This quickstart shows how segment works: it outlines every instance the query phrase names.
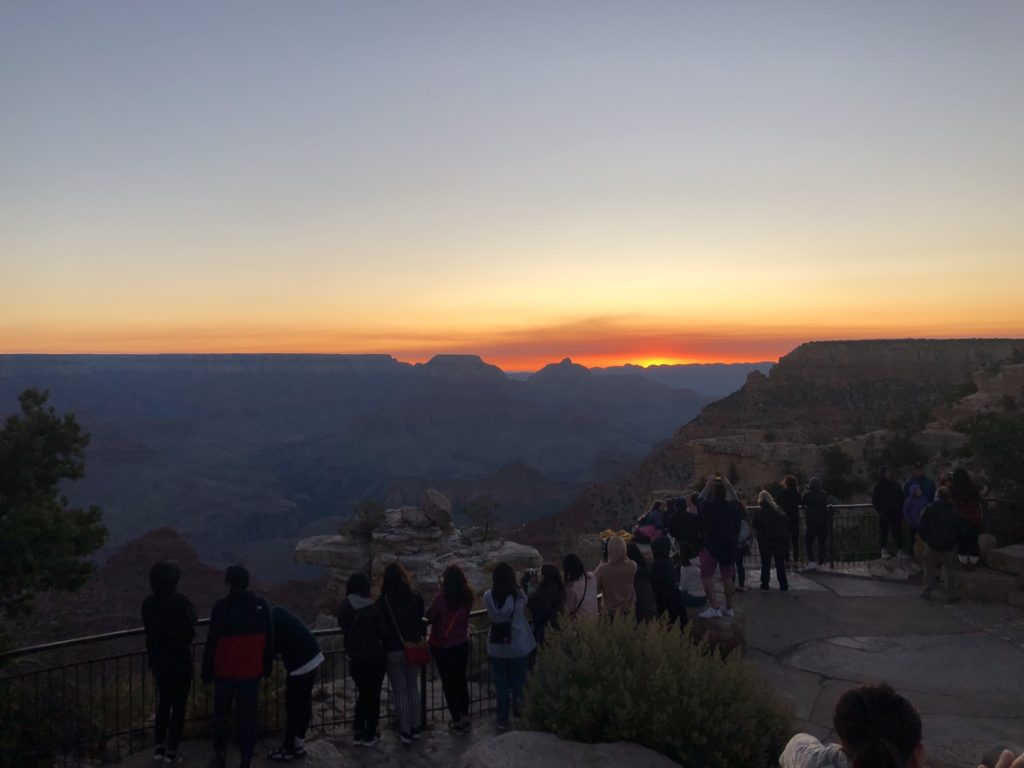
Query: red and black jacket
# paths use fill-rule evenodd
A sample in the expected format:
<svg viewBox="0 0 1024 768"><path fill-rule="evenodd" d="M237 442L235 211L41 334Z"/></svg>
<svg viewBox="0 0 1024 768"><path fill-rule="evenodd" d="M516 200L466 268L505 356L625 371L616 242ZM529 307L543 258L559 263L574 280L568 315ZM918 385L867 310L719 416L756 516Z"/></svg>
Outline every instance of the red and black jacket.
<svg viewBox="0 0 1024 768"><path fill-rule="evenodd" d="M247 590L232 593L214 604L211 613L209 630L204 652L202 678L208 682L217 679L237 680L258 678L270 674L274 655L273 626L270 605L266 600Z"/></svg>

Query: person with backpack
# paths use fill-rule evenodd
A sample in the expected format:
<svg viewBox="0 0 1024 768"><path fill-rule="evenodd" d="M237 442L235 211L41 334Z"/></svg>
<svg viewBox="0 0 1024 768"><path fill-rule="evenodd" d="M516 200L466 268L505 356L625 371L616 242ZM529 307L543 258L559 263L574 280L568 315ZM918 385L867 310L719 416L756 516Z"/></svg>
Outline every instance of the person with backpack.
<svg viewBox="0 0 1024 768"><path fill-rule="evenodd" d="M225 768L228 733L228 719L233 701L237 700L238 735L241 758L240 768L250 768L255 745L257 724L257 699L261 677L269 677L272 670L274 651L273 623L269 603L249 590L250 576L245 566L233 565L226 570L225 582L229 587L229 595L213 604L203 659L202 676L204 683L214 683L214 757L210 764L211 768Z"/></svg>
<svg viewBox="0 0 1024 768"><path fill-rule="evenodd" d="M907 557L903 549L903 535L902 528L903 524L902 511L904 496L903 490L898 482L892 478L892 472L888 466L883 466L879 472L879 478L872 491L872 505L878 515L879 537L880 550L882 558L888 558L892 556L888 549L888 536L890 531L899 557Z"/></svg>
<svg viewBox="0 0 1024 768"><path fill-rule="evenodd" d="M385 621L384 646L387 662L387 673L391 688L392 700L397 711L399 724L398 737L403 744L408 745L421 733L419 683L419 666L411 662L406 653L407 644L422 643L424 636L424 602L421 596L413 590L408 574L399 562L390 562L384 569L378 607Z"/></svg>
<svg viewBox="0 0 1024 768"><path fill-rule="evenodd" d="M193 670L192 646L198 614L193 604L176 590L181 576L180 566L175 560L155 563L150 570L149 577L152 594L146 597L141 608L142 620L146 636L147 661L156 685L157 703L154 726L155 736L154 761L172 764L177 762L177 751L182 735L188 696L192 684Z"/></svg>
<svg viewBox="0 0 1024 768"><path fill-rule="evenodd" d="M563 567L565 591L565 615L570 618L574 618L578 616L596 616L599 610L598 591L595 574L586 570L579 556L574 553L570 553L563 558Z"/></svg>
<svg viewBox="0 0 1024 768"><path fill-rule="evenodd" d="M313 634L299 618L281 606L274 606L271 611L274 630L274 654L281 656L287 675L285 686L285 710L286 714L284 738L281 746L267 753L268 759L278 762L289 762L294 759L305 757L304 739L312 718L312 699L317 670L325 659L320 647Z"/></svg>
<svg viewBox="0 0 1024 768"><path fill-rule="evenodd" d="M510 725L510 703L513 716L519 717L525 688L528 657L537 646L525 614L527 599L524 593L516 587L514 569L506 562L502 561L496 565L492 574L492 588L484 593L484 602L491 625L488 638L487 649L491 664L496 696L496 717L499 730L507 730Z"/></svg>
<svg viewBox="0 0 1024 768"><path fill-rule="evenodd" d="M826 563L826 545L831 525L831 512L828 495L822 487L819 477L812 477L809 482L808 489L801 498L805 510L806 522L805 540L807 564L806 570L815 570ZM817 543L818 554L816 559L814 553L814 547Z"/></svg>
<svg viewBox="0 0 1024 768"><path fill-rule="evenodd" d="M448 728L460 736L469 733L471 726L469 692L467 678L467 671L470 655L470 642L469 627L474 595L461 568L453 563L445 568L440 581L440 590L427 610L426 617L430 626L430 647L441 678L444 696L452 719Z"/></svg>
<svg viewBox="0 0 1024 768"><path fill-rule="evenodd" d="M675 624L681 620L680 626L681 630L687 622L687 618L684 607L682 594L677 583L674 563L671 558L671 543L667 538L661 537L651 545L653 560L649 570L651 586L653 590L656 604L657 616L666 618L669 624ZM687 514L684 510L678 514Z"/></svg>
<svg viewBox="0 0 1024 768"><path fill-rule="evenodd" d="M336 619L344 638L344 651L348 661L348 670L357 691L353 725L354 732L353 745L371 747L379 742L378 730L381 690L386 671L386 662L383 640L385 629L384 620L372 596L369 578L363 572L355 572L348 578L346 587L347 595L340 606Z"/></svg>
<svg viewBox="0 0 1024 768"><path fill-rule="evenodd" d="M761 590L767 591L770 587L770 574L772 562L774 561L780 591L788 591L788 582L786 570L786 561L788 553L789 535L789 521L784 511L777 505L769 492L763 489L757 497L758 505L753 517L752 525L756 534L761 558Z"/></svg>
<svg viewBox="0 0 1024 768"><path fill-rule="evenodd" d="M630 542L627 546L627 556L636 566L633 582L635 601L633 612L637 623L652 621L657 614L657 603L653 587L651 583L649 568L645 557L636 543Z"/></svg>
<svg viewBox="0 0 1024 768"><path fill-rule="evenodd" d="M923 587L921 596L930 599L934 586L940 581L940 572L944 571L946 588L947 602L954 603L959 600L957 578L957 562L956 549L962 537L963 521L951 500L951 491L945 487L939 487L936 501L925 508L920 518L918 532L925 544Z"/></svg>

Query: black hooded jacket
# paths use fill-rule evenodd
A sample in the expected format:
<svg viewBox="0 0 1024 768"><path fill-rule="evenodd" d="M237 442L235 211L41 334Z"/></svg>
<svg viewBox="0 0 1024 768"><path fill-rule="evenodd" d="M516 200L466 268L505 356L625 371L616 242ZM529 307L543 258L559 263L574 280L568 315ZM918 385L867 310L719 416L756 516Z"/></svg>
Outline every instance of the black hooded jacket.
<svg viewBox="0 0 1024 768"><path fill-rule="evenodd" d="M188 599L175 591L180 570L169 564L160 564L151 570L151 585L154 593L144 599L141 611L143 625L145 630L148 664L155 677L159 680L178 679L191 676L193 667L192 642L195 633L194 626L198 618L197 610Z"/></svg>

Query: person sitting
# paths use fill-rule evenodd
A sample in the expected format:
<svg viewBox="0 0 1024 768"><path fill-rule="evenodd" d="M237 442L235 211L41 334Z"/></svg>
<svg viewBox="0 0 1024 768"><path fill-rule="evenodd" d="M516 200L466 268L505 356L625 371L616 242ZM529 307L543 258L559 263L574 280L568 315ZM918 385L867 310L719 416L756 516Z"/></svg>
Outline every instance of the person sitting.
<svg viewBox="0 0 1024 768"><path fill-rule="evenodd" d="M779 759L779 768L896 768L921 768L923 752L921 717L912 704L886 684L862 686L846 691L836 704L833 715L833 724L840 743L826 745L810 734L800 733L791 738Z"/></svg>

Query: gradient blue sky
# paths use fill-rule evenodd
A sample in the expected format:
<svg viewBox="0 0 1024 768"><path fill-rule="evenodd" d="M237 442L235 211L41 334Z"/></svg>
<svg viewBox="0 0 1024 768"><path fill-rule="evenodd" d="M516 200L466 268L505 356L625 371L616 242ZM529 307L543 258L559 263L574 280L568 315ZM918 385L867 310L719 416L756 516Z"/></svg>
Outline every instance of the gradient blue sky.
<svg viewBox="0 0 1024 768"><path fill-rule="evenodd" d="M5 2L0 10L0 351L381 351L416 360L437 352L475 352L506 367L526 367L569 354L588 362L774 358L804 339L881 336L1024 335L1024 266L1024 2L534 3Z"/></svg>

